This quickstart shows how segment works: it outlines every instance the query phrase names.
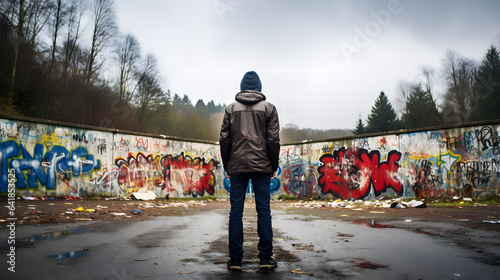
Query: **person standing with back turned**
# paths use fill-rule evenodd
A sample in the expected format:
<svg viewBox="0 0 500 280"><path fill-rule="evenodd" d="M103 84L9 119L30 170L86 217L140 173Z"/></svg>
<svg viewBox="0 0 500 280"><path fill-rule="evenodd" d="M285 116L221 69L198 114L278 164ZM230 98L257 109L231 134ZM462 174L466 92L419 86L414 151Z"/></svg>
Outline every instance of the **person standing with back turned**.
<svg viewBox="0 0 500 280"><path fill-rule="evenodd" d="M220 143L221 155L226 175L230 180L231 184L230 193L230 199L231 207L229 221L229 254L228 269L240 270L243 256L243 224L242 220L245 198L248 184L251 179L254 191L257 215L257 230L259 238L258 246L260 263L258 269L271 269L277 267L277 262L273 257L273 246L272 242L273 236L270 205L270 181L275 177L278 166L280 147L278 114L275 106L266 101L266 97L261 92L262 85L259 77L255 71L249 71L244 76L241 82L241 90L235 97L236 101L226 107L220 134Z"/></svg>

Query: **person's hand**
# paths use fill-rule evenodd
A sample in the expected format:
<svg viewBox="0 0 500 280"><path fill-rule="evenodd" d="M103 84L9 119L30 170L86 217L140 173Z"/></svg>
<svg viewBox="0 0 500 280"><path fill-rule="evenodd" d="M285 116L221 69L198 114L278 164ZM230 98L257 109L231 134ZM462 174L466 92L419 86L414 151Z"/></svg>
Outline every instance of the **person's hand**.
<svg viewBox="0 0 500 280"><path fill-rule="evenodd" d="M277 171L274 171L273 176L272 174L271 179L272 181L275 177L276 179L277 173Z"/></svg>

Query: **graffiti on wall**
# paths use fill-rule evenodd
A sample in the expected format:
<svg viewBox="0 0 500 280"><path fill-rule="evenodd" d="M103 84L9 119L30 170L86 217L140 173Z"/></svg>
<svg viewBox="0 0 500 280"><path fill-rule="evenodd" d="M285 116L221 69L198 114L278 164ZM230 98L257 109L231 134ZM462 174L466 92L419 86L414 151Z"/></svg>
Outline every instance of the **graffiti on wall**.
<svg viewBox="0 0 500 280"><path fill-rule="evenodd" d="M405 136L405 141L412 143L419 142L405 150L405 161L402 165L401 177L405 187L405 196L414 196L418 198L433 198L449 196L476 197L483 195L498 195L500 183L499 179L500 173L499 167L500 153L498 132L491 126L485 126L456 130L448 130L417 133Z"/></svg>
<svg viewBox="0 0 500 280"><path fill-rule="evenodd" d="M88 152L86 148L82 147L78 147L70 151L66 148L62 146L53 146L51 150L45 149L43 144L36 143L32 152L28 151L23 144L19 144L13 140L0 143L0 192L7 192L7 172L8 168L14 169L16 176L16 189L37 188L40 186L45 186L47 190L55 189L58 180L65 183L67 187L78 193L77 189L70 185L70 180L74 177L79 177L90 174L95 171L101 169L101 161Z"/></svg>
<svg viewBox="0 0 500 280"><path fill-rule="evenodd" d="M418 198L425 198L443 196L455 196L458 192L453 183L454 179L453 171L456 164L460 159L460 155L457 155L448 150L446 153L435 155L430 155L408 156L405 163L402 164L402 180L405 185L405 196L414 196Z"/></svg>
<svg viewBox="0 0 500 280"><path fill-rule="evenodd" d="M494 158L489 159L479 158L481 159L467 161L458 163L457 170L457 174L458 180L456 180L456 184L463 190L463 195L467 197L473 197L483 193L491 195L497 195L500 184L498 178L500 174L499 165L500 164L499 160Z"/></svg>
<svg viewBox="0 0 500 280"><path fill-rule="evenodd" d="M213 158L207 162L204 158L196 157L194 158L181 152L179 156L167 155L162 156L149 154L148 156L141 152L134 154L130 153L126 159L121 157L115 158L115 167L111 170L117 170L116 175L112 172L108 173L109 178L105 182L112 182L115 176L121 194L125 194L140 191L145 189L154 191L157 195L161 195L174 192L195 197L206 194L214 195L216 184L216 179L215 170L218 164ZM111 187L113 184L105 184Z"/></svg>
<svg viewBox="0 0 500 280"><path fill-rule="evenodd" d="M372 191L375 197L379 196L391 188L400 196L403 192L403 188L401 183L398 178L399 162L402 154L396 150L388 151L387 160L383 161L380 152L376 150L369 151L363 148L355 150L348 149L343 147L330 154L325 154L319 159L322 164L318 169L320 190L323 195L329 194L344 199L362 199L368 196Z"/></svg>
<svg viewBox="0 0 500 280"><path fill-rule="evenodd" d="M219 163L215 159L211 159L207 162L205 158L197 157L193 158L189 155L185 155L183 152L178 156L166 155L161 158L160 163L163 169L162 173L166 184L167 191L182 190L184 194L187 194L196 197L205 193L205 192L212 196L215 191L216 181L215 170Z"/></svg>
<svg viewBox="0 0 500 280"><path fill-rule="evenodd" d="M16 190L20 195L31 196L55 195L62 196L84 196L88 194L119 196L130 194L131 192L151 190L159 196L163 196L168 193L172 196L196 196L206 194L214 195L217 188L218 163L215 145L186 142L156 138L97 131L90 131L59 126L8 120L0 120L0 192L6 192L8 184L8 170L12 170L16 178ZM203 151L203 157L194 157L186 153ZM108 149L108 143L112 143L112 148Z"/></svg>
<svg viewBox="0 0 500 280"><path fill-rule="evenodd" d="M447 196L476 197L488 195L497 196L500 190L500 125L495 124L361 138L352 140L340 140L281 146L279 177L271 181L271 195L286 194L299 197L331 195L343 199L373 199L385 194L408 197L433 198ZM122 196L135 191L151 190L160 197L169 194L173 197L211 195L225 195L230 192L230 181L224 177L218 161L218 147L214 144L205 144L99 131L92 131L38 123L9 120L0 120L0 192L7 192L8 170L12 169L16 176L16 191L22 195L62 195L83 196L92 193ZM219 176L221 186L217 186ZM247 191L252 192L252 184Z"/></svg>
<svg viewBox="0 0 500 280"><path fill-rule="evenodd" d="M159 156L147 155L141 152L140 152L135 155L130 152L126 159L119 157L115 159L115 164L118 171L118 184L125 193L136 192L144 188L152 190L156 189L156 187L164 187L165 185L162 176L162 170L160 164Z"/></svg>
<svg viewBox="0 0 500 280"><path fill-rule="evenodd" d="M271 180L270 183L270 193L271 195L279 191L280 190L280 186L281 184L279 179L277 178L280 176L281 172L281 168L279 166L276 172L276 177ZM223 182L224 188L229 194L231 191L231 183L230 178L227 177L225 171L223 172L224 178ZM253 187L252 180L249 180L247 187L246 194L250 194L254 193L254 189Z"/></svg>
<svg viewBox="0 0 500 280"><path fill-rule="evenodd" d="M283 167L283 187L286 194L297 197L308 197L312 195L315 191L318 185L318 178L315 166L308 165L301 162L293 164Z"/></svg>

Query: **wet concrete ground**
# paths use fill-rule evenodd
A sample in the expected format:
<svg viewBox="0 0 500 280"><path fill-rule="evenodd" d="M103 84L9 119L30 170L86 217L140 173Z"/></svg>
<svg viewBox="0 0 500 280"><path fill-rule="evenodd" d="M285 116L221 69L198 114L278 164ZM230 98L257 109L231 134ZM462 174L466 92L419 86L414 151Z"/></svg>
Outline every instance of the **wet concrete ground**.
<svg viewBox="0 0 500 280"><path fill-rule="evenodd" d="M62 224L24 225L16 228L16 273L9 272L5 261L8 251L2 239L0 254L2 262L0 273L1 279L261 279L497 279L500 272L500 238L498 232L469 229L454 224L421 222L407 218L381 219L382 215L363 213L355 220L340 220L318 213L287 207L273 208L273 219L275 254L279 262L279 267L270 272L258 272L256 224L256 215L251 201L247 201L244 223L245 227L245 256L242 272L226 270L227 252L227 229L228 209L206 209L182 216L165 216L136 221L98 221ZM454 232L464 236L470 236L470 242L462 244L445 232ZM1 239L8 235L8 229L4 228L0 230Z"/></svg>

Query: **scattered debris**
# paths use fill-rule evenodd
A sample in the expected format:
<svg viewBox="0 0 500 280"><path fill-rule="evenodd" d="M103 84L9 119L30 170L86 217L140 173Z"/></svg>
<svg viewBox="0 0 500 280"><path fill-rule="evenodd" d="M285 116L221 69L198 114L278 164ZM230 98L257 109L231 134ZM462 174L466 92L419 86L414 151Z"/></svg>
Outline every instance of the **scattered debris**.
<svg viewBox="0 0 500 280"><path fill-rule="evenodd" d="M388 199L384 200L380 199L375 201L353 200L342 200L338 199L334 201L327 202L321 201L300 201L297 203L292 203L291 205L296 207L311 208L332 207L330 208L343 208L355 210L361 210L368 207L377 208L426 208L427 206L423 201L413 200L407 202L403 202L401 198L395 198L393 199ZM383 212L372 212L375 213L385 213Z"/></svg>
<svg viewBox="0 0 500 280"><path fill-rule="evenodd" d="M309 273L304 271L301 269L294 269L289 271L296 274L305 274L311 276L313 276L313 273Z"/></svg>
<svg viewBox="0 0 500 280"><path fill-rule="evenodd" d="M149 191L145 193L140 192L136 192L132 193L132 198L138 200L156 200L156 194L153 193L155 192Z"/></svg>
<svg viewBox="0 0 500 280"><path fill-rule="evenodd" d="M132 210L131 213L136 214L142 214L143 212L139 210Z"/></svg>
<svg viewBox="0 0 500 280"><path fill-rule="evenodd" d="M128 215L127 215L124 213L115 213L113 212L109 214L113 215L118 216L133 217Z"/></svg>
<svg viewBox="0 0 500 280"><path fill-rule="evenodd" d="M406 203L404 202L399 198L398 198L391 204L390 208L408 208L406 207L415 208L426 208L426 204L425 203L421 201L411 200L411 201Z"/></svg>
<svg viewBox="0 0 500 280"><path fill-rule="evenodd" d="M421 201L411 200L411 201L407 203L409 207L414 208L426 208L426 204L425 203Z"/></svg>
<svg viewBox="0 0 500 280"><path fill-rule="evenodd" d="M500 224L500 220L483 220L483 223Z"/></svg>

